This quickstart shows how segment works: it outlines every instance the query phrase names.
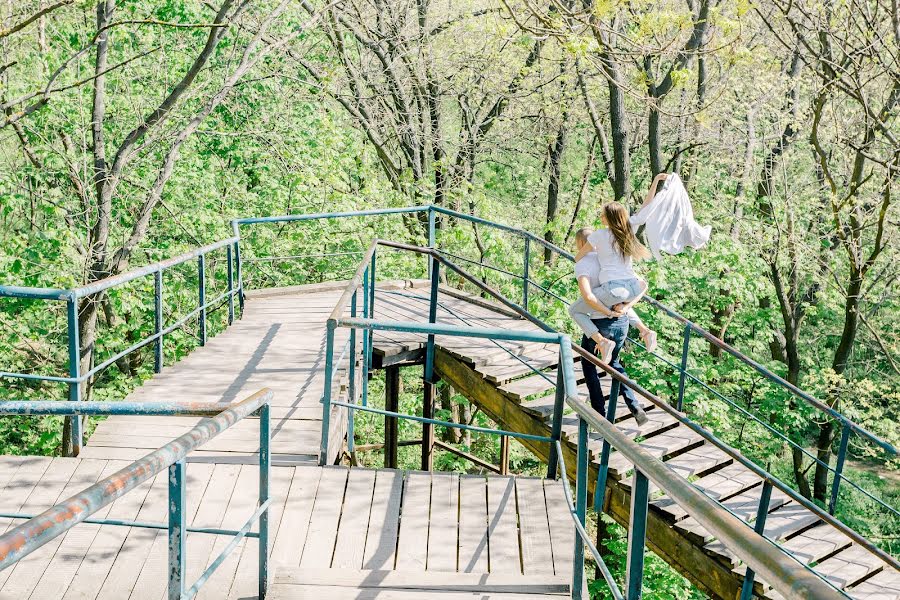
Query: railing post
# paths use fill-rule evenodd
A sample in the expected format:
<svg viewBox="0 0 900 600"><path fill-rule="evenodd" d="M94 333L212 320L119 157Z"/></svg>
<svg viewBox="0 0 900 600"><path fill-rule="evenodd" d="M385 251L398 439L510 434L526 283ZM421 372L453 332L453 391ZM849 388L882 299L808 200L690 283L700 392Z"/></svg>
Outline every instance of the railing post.
<svg viewBox="0 0 900 600"><path fill-rule="evenodd" d="M333 383L334 340L336 323L330 320L327 322L325 360L324 387L322 401L323 406L321 439L320 450L319 465L322 466L326 465L328 458L329 434L331 410L331 399Z"/></svg>
<svg viewBox="0 0 900 600"><path fill-rule="evenodd" d="M605 491L608 474L608 466L611 449L610 444L605 438L602 445L600 464L598 470L598 477L595 485L594 504L594 509L598 514L598 518L603 509L603 505L605 500ZM614 378L611 383L610 392L606 407L606 419L611 423L615 424L616 412L616 407L620 390L620 382ZM601 530L598 527L598 536Z"/></svg>
<svg viewBox="0 0 900 600"><path fill-rule="evenodd" d="M649 493L649 479L642 473L635 469L632 481L630 523L628 537L627 564L626 569L626 600L640 600L642 593L642 586L644 565Z"/></svg>
<svg viewBox="0 0 900 600"><path fill-rule="evenodd" d="M163 318L163 305L162 301L163 281L163 272L159 268L154 274L154 333L158 336L154 346L154 373L160 373L163 367L164 361Z"/></svg>
<svg viewBox="0 0 900 600"><path fill-rule="evenodd" d="M357 376L357 360L356 327L350 329L349 383L349 403L356 404L357 384L356 380ZM355 409L347 409L347 436L348 452L352 454L354 450ZM356 289L351 297L350 308L351 319L357 316L357 291Z"/></svg>
<svg viewBox="0 0 900 600"><path fill-rule="evenodd" d="M588 485L588 464L589 458L587 422L579 416L579 424L577 448L576 485L575 510L577 518L581 525L585 526L586 516ZM584 586L584 543L580 536L576 535L575 540L572 591L572 598L576 600L582 600L582 593Z"/></svg>
<svg viewBox="0 0 900 600"><path fill-rule="evenodd" d="M78 306L78 299L74 294L70 294L67 300L68 361L69 377L74 380L69 383L69 401L81 401L81 395L80 368L80 340ZM80 415L72 415L70 421L71 452L73 457L79 455L82 444L82 421Z"/></svg>
<svg viewBox="0 0 900 600"><path fill-rule="evenodd" d="M376 252L373 252L369 269L369 318L374 318L375 295L376 289ZM374 343L374 337L375 333L373 329L369 335L369 345L367 352L368 369L372 368L373 351Z"/></svg>
<svg viewBox="0 0 900 600"><path fill-rule="evenodd" d="M198 259L198 283L199 317L199 334L200 346L205 346L207 337L206 308L206 264L205 255L201 254Z"/></svg>
<svg viewBox="0 0 900 600"><path fill-rule="evenodd" d="M563 374L562 356L560 353L559 363L557 367L556 380L556 390L552 420L551 437L547 477L549 479L556 479L558 472L558 466L559 460L557 447L555 442L561 440L561 432L562 422L565 400L565 384Z"/></svg>
<svg viewBox="0 0 900 600"><path fill-rule="evenodd" d="M361 364L362 370L362 395L361 402L362 406L367 406L368 390L368 382L370 361L369 356L369 343L372 333L368 328L364 328L362 336L362 360ZM369 307L369 268L364 269L363 284L363 307L362 312L364 318L371 318Z"/></svg>
<svg viewBox="0 0 900 600"><path fill-rule="evenodd" d="M259 506L268 501L270 494L270 480L271 458L270 446L271 432L270 405L267 403L260 407L259 419L260 429L259 476ZM268 586L269 536L269 507L261 513L259 520L259 539L258 592L259 600L265 600Z"/></svg>
<svg viewBox="0 0 900 600"><path fill-rule="evenodd" d="M754 529L757 534L762 535L765 529L766 520L771 499L772 489L772 485L769 481L765 481L762 488ZM740 600L751 600L754 583L755 575L754 571L748 567L745 574L740 596Z"/></svg>
<svg viewBox="0 0 900 600"><path fill-rule="evenodd" d="M185 549L186 526L185 500L186 496L185 483L185 462L183 459L169 466L168 479L168 565L169 569L168 586L168 600L181 600L185 589Z"/></svg>
<svg viewBox="0 0 900 600"><path fill-rule="evenodd" d="M386 415L384 427L385 435L384 458L384 467L396 469L398 465L398 453L399 441L398 418ZM394 365L385 368L385 410L395 413L399 411L400 366Z"/></svg>
<svg viewBox="0 0 900 600"><path fill-rule="evenodd" d="M435 337L432 333L427 336L426 355L424 373L424 387L423 418L434 418L435 379L434 374L435 346ZM434 426L429 423L423 423L422 436L422 458L421 465L423 471L430 471L433 467ZM440 270L440 264L437 260L432 263L429 309L429 324L435 324L437 316Z"/></svg>
<svg viewBox="0 0 900 600"><path fill-rule="evenodd" d="M433 206L430 206L428 210L428 247L434 249L436 242L436 214ZM428 263L428 273L429 279L432 275L433 269L434 269L435 261L433 256L429 256Z"/></svg>
<svg viewBox="0 0 900 600"><path fill-rule="evenodd" d="M677 403L677 409L679 412L683 411L683 406L685 386L687 373L686 373L692 327L690 323L687 323L684 328L683 341L683 348L680 368L679 389Z"/></svg>
<svg viewBox="0 0 900 600"><path fill-rule="evenodd" d="M509 436L503 434L500 438L500 459L499 466L501 475L509 475L509 461L510 441Z"/></svg>
<svg viewBox="0 0 900 600"><path fill-rule="evenodd" d="M828 510L829 514L833 515L835 511L838 499L842 477L842 472L844 467L848 446L851 429L848 423L844 422L842 428L841 439L837 459Z"/></svg>
<svg viewBox="0 0 900 600"><path fill-rule="evenodd" d="M226 245L227 277L228 305L228 325L232 325L234 318L234 265L233 254L231 245Z"/></svg>
<svg viewBox="0 0 900 600"><path fill-rule="evenodd" d="M240 240L234 242L234 265L235 277L237 282L238 298L241 318L243 318L245 301L243 280L242 275L242 268L240 248Z"/></svg>
<svg viewBox="0 0 900 600"><path fill-rule="evenodd" d="M525 310L528 311L529 301L529 282L530 260L530 238L526 236L524 239L524 254L523 271L522 294L522 305Z"/></svg>

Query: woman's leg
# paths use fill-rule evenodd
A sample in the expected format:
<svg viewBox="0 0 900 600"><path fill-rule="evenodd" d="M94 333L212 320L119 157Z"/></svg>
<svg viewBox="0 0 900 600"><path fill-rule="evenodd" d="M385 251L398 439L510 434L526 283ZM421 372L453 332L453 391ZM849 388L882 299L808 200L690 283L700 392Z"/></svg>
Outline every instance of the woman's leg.
<svg viewBox="0 0 900 600"><path fill-rule="evenodd" d="M627 316L614 320L607 318L608 324L597 322L601 335L615 342L615 347L611 356L610 367L628 378L628 374L618 358L628 334L629 324ZM624 397L625 404L634 416L640 426L648 420L639 405L633 391L625 385L620 385L620 395Z"/></svg>

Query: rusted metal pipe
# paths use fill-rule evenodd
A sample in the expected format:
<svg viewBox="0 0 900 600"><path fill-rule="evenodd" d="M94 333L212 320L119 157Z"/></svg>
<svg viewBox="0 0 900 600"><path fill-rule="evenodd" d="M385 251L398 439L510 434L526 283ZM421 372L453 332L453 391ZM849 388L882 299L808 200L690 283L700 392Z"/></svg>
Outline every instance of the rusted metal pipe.
<svg viewBox="0 0 900 600"><path fill-rule="evenodd" d="M29 520L0 537L0 570L13 564L86 519L99 510L182 459L191 451L215 437L223 431L269 402L274 395L269 389L263 389L238 403L230 406L215 416L201 421L188 432L115 473Z"/></svg>

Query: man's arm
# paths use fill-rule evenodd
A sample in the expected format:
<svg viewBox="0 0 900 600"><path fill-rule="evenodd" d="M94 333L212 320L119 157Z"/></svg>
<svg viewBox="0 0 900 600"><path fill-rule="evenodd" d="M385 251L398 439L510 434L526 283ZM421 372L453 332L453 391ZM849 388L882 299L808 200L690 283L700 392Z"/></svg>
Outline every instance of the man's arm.
<svg viewBox="0 0 900 600"><path fill-rule="evenodd" d="M624 312L613 311L598 301L591 288L590 283L590 278L586 276L581 276L577 278L580 295L584 300L592 309L601 313L608 317L620 317Z"/></svg>

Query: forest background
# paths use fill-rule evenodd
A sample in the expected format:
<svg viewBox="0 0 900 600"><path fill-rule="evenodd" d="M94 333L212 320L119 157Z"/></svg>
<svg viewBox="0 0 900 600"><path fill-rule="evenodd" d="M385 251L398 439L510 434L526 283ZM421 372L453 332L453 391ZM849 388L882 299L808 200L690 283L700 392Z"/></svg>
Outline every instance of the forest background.
<svg viewBox="0 0 900 600"><path fill-rule="evenodd" d="M714 225L708 248L643 266L653 295L893 444L900 440L900 346L897 183L900 170L900 13L897 0L430 0L216 0L211 2L163 0L7 0L0 5L0 267L3 284L66 288L90 282L229 236L231 218L428 204L432 203L538 232L554 244L570 248L577 227L596 224L600 204L616 199L636 208L655 173L677 171L686 182L699 221ZM0 370L61 374L66 366L65 307L20 299L0 302ZM825 461L831 460L839 431L763 385L751 372L740 374L713 348L692 355L692 367L735 395ZM372 219L265 230L249 240L248 256L356 251L376 236L424 243L426 234L418 221ZM93 365L148 334L153 297L138 286L81 303L81 363ZM261 264L246 276L252 286L346 278L352 256ZM5 419L0 424L2 452L60 454L67 446L59 422ZM474 261L519 268L507 239L459 222L440 221L441 235ZM120 398L152 372L152 353L139 351L93 379L90 392L100 398ZM800 453L778 448L785 473L806 496L825 501L828 474ZM707 424L765 457L773 448L744 431L741 420L699 395L692 399ZM897 505L896 465L862 444L851 449L860 474ZM2 397L64 398L59 385L0 379ZM195 296L196 274L186 267L172 282L169 311L186 310ZM548 255L540 276L563 295L576 293L564 266ZM635 354L628 367L653 390L670 390L672 381ZM172 337L171 361L195 346L196 334L187 327ZM677 357L679 336L644 311L650 322L663 328L663 347ZM457 402L447 402L448 417L470 418ZM897 523L874 532L895 541ZM565 310L547 306L562 324ZM484 456L497 450L484 440Z"/></svg>

